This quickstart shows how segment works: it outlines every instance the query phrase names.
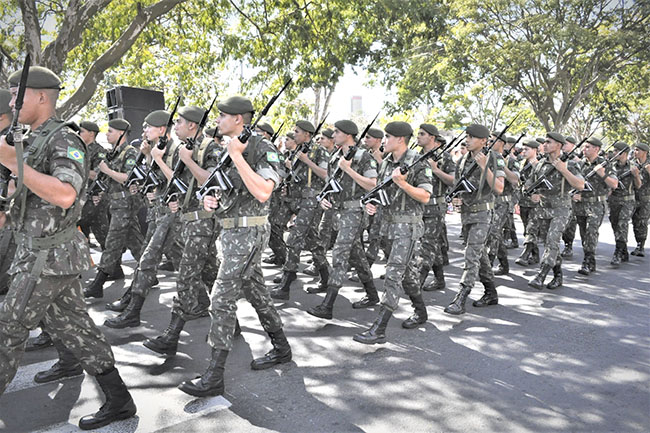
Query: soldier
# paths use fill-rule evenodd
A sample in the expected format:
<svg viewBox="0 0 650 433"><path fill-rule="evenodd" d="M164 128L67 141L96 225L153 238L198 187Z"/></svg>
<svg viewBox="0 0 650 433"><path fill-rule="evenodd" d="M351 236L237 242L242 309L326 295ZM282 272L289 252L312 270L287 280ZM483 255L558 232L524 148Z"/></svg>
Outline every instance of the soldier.
<svg viewBox="0 0 650 433"><path fill-rule="evenodd" d="M329 250L336 240L338 228L338 220L335 216L337 213L335 209L331 208L324 210L318 229L320 238L323 245L325 245L326 250ZM319 145L326 149L330 157L328 165L328 173L332 172L334 168L331 164L336 164L340 158L341 152L339 145L335 143L334 136L334 130L327 128L322 131ZM316 288L323 291L327 291L327 286L323 287L320 283ZM319 274L316 268L314 276ZM308 287L307 291L310 292Z"/></svg>
<svg viewBox="0 0 650 433"><path fill-rule="evenodd" d="M521 219L524 226L524 249L521 254L514 262L520 265L524 266L539 263L538 232L538 219L537 215L538 207L538 203L533 202L530 197L520 192L519 206ZM537 157L539 144L537 140L531 139L524 142L523 158L520 162L519 170L521 178L521 189L525 190L530 184L535 168L539 162Z"/></svg>
<svg viewBox="0 0 650 433"><path fill-rule="evenodd" d="M618 186L612 192L608 199L609 211L609 219L614 232L615 240L615 249L613 257L610 264L615 267L619 266L621 262L627 262L629 258L627 247L628 231L629 223L635 208L634 187L634 179L631 175L631 170L632 164L628 159L629 151L629 147L626 143L617 141L614 145L615 149L623 152L616 158L616 162L613 166L613 170L618 179Z"/></svg>
<svg viewBox="0 0 650 433"><path fill-rule="evenodd" d="M502 168L505 175L504 187L502 193L495 197L495 204L488 234L488 258L491 266L496 256L499 262L498 268L494 271L494 275L507 275L509 272L509 266L506 247L503 239L504 229L508 221L508 216L516 196L515 189L518 185L519 181L519 173L516 168L516 162L514 158L509 157ZM493 132L492 135L495 141L492 150L503 156L505 143L510 137L503 137L499 140L499 132Z"/></svg>
<svg viewBox="0 0 650 433"><path fill-rule="evenodd" d="M135 259L139 260L141 254L143 239L137 219L138 204L132 199L125 183L129 173L135 165L136 161L137 150L127 142L126 135L131 126L128 121L121 119L111 119L109 123L106 136L109 143L114 147L107 159L99 163L99 170L108 176L108 190L105 197L110 199L109 207L111 216L105 247L98 266L98 271L94 280L88 288L84 290L84 297L103 298L103 286L109 276L120 264L124 249L128 247Z"/></svg>
<svg viewBox="0 0 650 433"><path fill-rule="evenodd" d="M4 392L17 371L30 330L42 322L45 329L74 353L88 373L95 377L107 399L99 411L80 420L79 427L85 430L100 428L114 421L131 417L136 414L136 407L114 364L114 357L110 346L87 313L79 277L80 273L89 268L89 250L83 234L75 228L81 212L89 169L86 146L79 136L71 130L70 125L55 118L55 108L61 86L59 78L49 69L36 66L29 69L23 104L18 121L31 127L31 132L23 145L29 149L22 167L23 173L19 175L16 149L6 143L6 136L0 137L0 163L22 178L22 184L9 211L18 246L15 259L10 272L13 277L9 291L0 309L0 395ZM9 76L13 107L22 70ZM7 223L8 215L0 211L0 227Z"/></svg>
<svg viewBox="0 0 650 433"><path fill-rule="evenodd" d="M14 257L16 246L13 237L13 233L8 224L5 228L0 229L0 295L6 294L9 287L9 277L8 270ZM10 90L0 89L0 136L4 136L8 131L13 119L13 113L10 104L12 98Z"/></svg>
<svg viewBox="0 0 650 433"><path fill-rule="evenodd" d="M542 188L532 191L531 200L539 205L538 211L539 225L539 236L545 239L545 247L538 274L527 284L541 291L545 287L549 289L556 289L562 285L563 281L562 268L562 257L560 253L560 242L571 213L571 199L569 193L570 187L580 190L584 189L584 181L577 162L572 159L566 162L561 158L563 146L566 142L564 137L556 132L548 132L543 147L545 157L534 168L532 178L533 184L545 177L550 185L550 189ZM544 280L552 267L554 278L544 287Z"/></svg>
<svg viewBox="0 0 650 433"><path fill-rule="evenodd" d="M504 171L505 163L500 153L491 150L487 156L483 151L491 132L484 126L477 124L472 124L466 128L468 151L458 163L455 174L456 182L464 178L473 184L477 190L473 192L465 192L461 193L462 202L461 211L462 224L466 242L464 270L460 281L460 290L452 302L443 310L449 314L458 315L465 313L465 302L473 287L477 276L485 287L485 293L479 300L472 303L474 307L483 307L498 304L498 296L494 282L494 276L488 257L486 244L495 197L503 192L505 175ZM475 162L481 170L471 169ZM471 157L474 163L469 163Z"/></svg>
<svg viewBox="0 0 650 433"><path fill-rule="evenodd" d="M222 261L213 289L210 309L211 321L208 343L212 348L210 364L201 377L183 382L178 389L197 397L224 394L224 372L226 359L233 345L233 335L235 331L237 300L243 295L255 308L263 328L272 339L273 349L263 357L253 360L251 366L255 371L291 361L291 349L282 329L282 322L265 286L261 265L261 254L268 239L270 228L268 224L268 201L275 186L279 184L280 178L276 171L279 161L276 148L268 141L255 134L242 143L241 138L245 125L250 124L253 113L252 103L246 98L235 96L218 103L219 114L218 121L220 131L231 138L226 148L231 161L225 172L233 182L234 190L224 199L236 201L236 205L227 206L214 196L205 196L204 205L206 210L216 210L222 228L219 238L220 254Z"/></svg>
<svg viewBox="0 0 650 433"><path fill-rule="evenodd" d="M441 147L440 136L437 128L431 124L423 123L420 127L417 138L417 144L421 147L423 154L433 149L439 149L434 158L427 159L433 173L432 180L433 192L428 202L424 207L423 221L424 225L424 233L422 237L418 257L420 269L420 286L422 290L427 291L440 290L446 287L444 276L444 257L442 251L443 244L441 240L444 236L444 224L447 208L447 203L445 197L448 186L453 184L455 166L448 152L441 153ZM430 269L434 271L434 279L430 284L424 285Z"/></svg>
<svg viewBox="0 0 650 433"><path fill-rule="evenodd" d="M644 257L644 245L647 238L648 224L650 217L650 162L648 159L649 146L644 143L638 143L635 147L635 156L636 160L635 164L631 169L634 180L636 207L632 218L634 235L637 242L637 246L634 251L629 254L640 257Z"/></svg>
<svg viewBox="0 0 650 433"><path fill-rule="evenodd" d="M287 242L287 259L283 267L283 272L280 282L271 292L271 297L280 300L288 300L290 295L291 282L296 281L301 252L305 246L312 252L314 263L319 272L321 279L321 284L325 285L329 275L329 266L325 257L325 247L321 242L318 235L317 226L320 221L322 210L316 200L316 196L324 185L324 180L327 175L328 153L323 147L311 145L312 137L315 132L315 127L308 121L302 120L297 122L294 131L294 138L298 146L310 144L311 148L298 152L295 170L289 185L289 196L297 198L291 202L298 206L292 210L296 217Z"/></svg>
<svg viewBox="0 0 650 433"><path fill-rule="evenodd" d="M515 224L514 223L514 210L519 201L519 191L515 188L512 193L512 201L509 203L507 217L507 221L504 226L503 238L505 248L510 249L514 249L519 247ZM518 172L519 164L521 159L520 150L514 147L517 141L515 137L508 136L503 150L509 155L508 164L512 160ZM507 182L505 187L508 187Z"/></svg>
<svg viewBox="0 0 650 433"><path fill-rule="evenodd" d="M431 167L423 161L415 165L405 174L401 174L400 167L409 165L415 162L419 155L417 151L408 148L408 143L414 131L407 122L396 121L386 124L385 152L390 153L383 161L379 171L380 180L390 175L394 183L386 188L386 192L391 201L384 209L383 222L386 226L387 236L394 242L387 262L382 305L378 316L370 328L353 336L355 341L365 344L385 343L386 338L385 331L392 314L398 306L400 294L402 290L409 296L414 308L414 314L402 323L403 327L409 329L414 328L426 322L428 315L421 293L416 261L411 259L417 256L417 248L424 231L422 219L425 204L429 201L433 189ZM377 206L368 202L365 207L367 213L371 215L376 214Z"/></svg>
<svg viewBox="0 0 650 433"><path fill-rule="evenodd" d="M561 254L562 258L573 258L573 252L572 247L575 236L577 225L577 221L575 211L578 203L572 200L572 207L569 220L564 231L562 238L565 244L564 248ZM568 136L565 140L562 150L565 154L571 152L576 146L577 141L574 137ZM578 155L574 156L574 160L579 163L580 157ZM544 140L540 143L543 144Z"/></svg>
<svg viewBox="0 0 650 433"><path fill-rule="evenodd" d="M273 252L272 255L264 259L262 262L281 266L286 262L287 248L284 238L284 234L288 223L293 214L294 204L293 205L294 198L288 196L287 192L286 188L277 188L272 195L272 201L270 207L269 220L271 227L271 232L269 242L269 246ZM281 162L278 173L285 180L288 174L286 162L288 155L296 149L297 145L295 141L293 132L289 132L286 136L285 145L287 156L279 152L279 159Z"/></svg>
<svg viewBox="0 0 650 433"><path fill-rule="evenodd" d="M368 244L366 248L366 254L367 260L370 266L376 261L380 248L381 248L386 258L390 255L390 243L382 233L381 226L381 218L383 211L383 207L378 207L377 212L369 217L368 234ZM365 138L364 144L379 166L382 164L383 160L382 140L384 139L384 132L380 129L374 128L370 128Z"/></svg>
<svg viewBox="0 0 650 433"><path fill-rule="evenodd" d="M176 354L180 333L186 322L205 316L209 305L208 293L216 277L218 270L217 252L215 242L219 231L212 213L204 210L196 196L197 185L202 185L209 176L212 170L217 164L217 155L221 150L211 138L204 138L199 128L205 110L192 106L179 108L179 118L175 125L176 136L185 144L179 147L179 156L184 168L178 177L188 186L185 196L170 196L169 207L173 213L181 211L182 235L183 244L178 276L176 281L177 295L173 300L171 322L162 335L144 342L144 346L158 353L171 356ZM193 142L198 130L199 136Z"/></svg>
<svg viewBox="0 0 650 433"><path fill-rule="evenodd" d="M178 147L177 143L172 143L170 137L166 136L167 144L163 149L158 149L158 144L167 131L167 127L171 114L163 110L156 110L149 114L145 119L146 124L145 133L147 137L147 143L141 146L141 150L145 155L151 153L152 159L150 170L160 179L161 185L145 192L151 207L148 212L155 215L155 221L150 222L147 235L145 239L146 245L138 262L131 285L118 301L113 304L109 304L109 309L118 310L126 304L121 314L105 321L103 325L114 328L136 327L140 325L140 313L147 295L157 281L157 271L164 251L172 260L175 268L178 269L182 249L179 237L181 230L181 223L178 213L172 213L170 209L160 201L158 196L161 192L163 177L169 180L172 176L173 159ZM143 189L147 189L146 181Z"/></svg>
<svg viewBox="0 0 650 433"><path fill-rule="evenodd" d="M341 174L337 179L342 189L340 193L332 194L322 200L320 204L325 210L339 213L339 229L332 254L332 272L328 281L326 296L320 305L307 310L308 313L319 318L332 319L334 303L341 287L349 264L354 266L366 291L366 297L360 301L353 303L353 308L364 308L378 303L379 299L361 241L361 233L366 224L365 214L360 206L359 201L364 192L370 190L376 185L377 165L370 153L361 148L355 148L355 137L359 132L356 124L349 120L336 121L333 135L335 145L340 147L339 157L331 168L330 177L334 175L337 165L340 169ZM354 152L351 159L344 158L350 151Z"/></svg>
<svg viewBox="0 0 650 433"><path fill-rule="evenodd" d="M107 200L103 199L103 195L98 197L98 200L87 200L83 207L81 218L78 225L89 240L91 230L103 251L105 247L105 242L109 226ZM105 182L98 171L98 166L100 162L104 160L106 156L106 152L104 148L96 142L96 137L99 132L99 128L96 123L89 121L82 121L80 124L80 132L79 134L87 146L88 150L88 157L90 161L89 188L89 195L92 191L92 187L99 178L99 182ZM117 267L117 275L113 275L114 280L124 277L121 267Z"/></svg>
<svg viewBox="0 0 650 433"><path fill-rule="evenodd" d="M619 183L615 173L610 165L604 166L606 160L598 154L603 144L599 139L592 137L587 140L583 149L584 155L582 162L582 171L585 175L595 170L594 176L588 179L592 187L592 191L583 190L572 197L576 203L575 213L581 237L584 255L583 263L578 272L583 275L588 275L596 270L596 261L595 256L598 239L599 229L605 213L607 196L610 188L615 189Z"/></svg>

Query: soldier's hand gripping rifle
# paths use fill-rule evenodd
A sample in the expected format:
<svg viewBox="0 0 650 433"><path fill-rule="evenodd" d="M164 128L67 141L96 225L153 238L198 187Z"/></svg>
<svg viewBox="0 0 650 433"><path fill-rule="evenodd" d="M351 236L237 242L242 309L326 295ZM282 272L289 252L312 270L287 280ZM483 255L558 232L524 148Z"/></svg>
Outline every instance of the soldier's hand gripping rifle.
<svg viewBox="0 0 650 433"><path fill-rule="evenodd" d="M593 187L589 181L589 179L593 178L597 173L597 169L593 168L585 177L585 185L583 191L593 191ZM610 158L605 160L601 165L601 167L606 167L614 161L623 153L629 149L624 148ZM570 196L580 192L574 188L569 191Z"/></svg>
<svg viewBox="0 0 650 433"><path fill-rule="evenodd" d="M23 149L23 131L22 126L18 122L19 115L23 105L29 70L31 63L31 57L27 53L24 63L14 106L14 115L10 129L5 138L8 145L16 147L17 167L17 177L16 188L13 194L9 197L9 183L11 175L11 170L0 164L0 210L4 210L7 204L19 193L22 188L24 166L22 157Z"/></svg>
<svg viewBox="0 0 650 433"><path fill-rule="evenodd" d="M342 192L342 188L339 181L342 175L342 170L339 165L335 169L333 174L328 178L325 185L316 198L318 202L322 201L326 197L331 194ZM359 137L354 145L349 148L347 153L344 156L345 160L350 161L354 156L360 144L378 117L380 113L379 111L374 119L368 124Z"/></svg>
<svg viewBox="0 0 650 433"><path fill-rule="evenodd" d="M164 181L157 175L153 169L156 162L152 160L147 173L144 178L144 182L141 193L145 194L154 190L159 186L162 185ZM182 95L179 95L176 100L172 111L170 115L163 135L160 137L156 147L160 150L164 150L168 143L168 134L170 129L173 124L173 120L177 110Z"/></svg>
<svg viewBox="0 0 650 433"><path fill-rule="evenodd" d="M300 182L300 178L296 176L295 171L295 166L299 157L300 153L308 153L315 138L318 134L325 122L329 114L327 112L321 121L316 128L314 133L309 141L300 145L290 154L286 160L290 161L289 171L287 175L280 184L280 188L284 187L292 180L295 182Z"/></svg>
<svg viewBox="0 0 650 433"><path fill-rule="evenodd" d="M462 175L460 179L455 183L451 191L447 194L446 199L448 202L461 193L474 193L478 188L470 182L469 178L477 168L478 164L475 158L466 173ZM486 155L489 155L489 152L496 142L500 140L505 141L504 138L505 133L519 116L519 113L509 124L504 127L495 140L490 143L488 147L484 147L481 151Z"/></svg>
<svg viewBox="0 0 650 433"><path fill-rule="evenodd" d="M171 201L175 201L180 197L184 197L187 193L189 187L181 178L185 168L185 164L182 160L179 154L179 158L173 170L173 174L163 195L163 201L166 205ZM187 150L193 150L199 135L207 123L209 115L217 99L217 95L215 95L207 111L205 111L201 119L196 132L193 138L189 138L185 146Z"/></svg>
<svg viewBox="0 0 650 433"><path fill-rule="evenodd" d="M221 195L219 196L229 195L233 189L233 184L225 170L231 164L231 159L229 154L225 148L216 167L196 193L197 197L201 200L208 194ZM268 102L259 114L252 125L244 125L244 129L237 138L242 144L247 142L261 118L266 115L272 106L279 97L291 83L291 77L284 85ZM220 200L220 207L227 206Z"/></svg>
<svg viewBox="0 0 650 433"><path fill-rule="evenodd" d="M361 206L363 206L368 203L376 205L388 206L391 203L386 192L386 188L394 183L391 173L388 176L372 189L363 195L360 200ZM462 132L443 148L431 149L418 157L413 163L407 166L401 166L400 171L402 175L407 174L410 169L419 163L432 157L436 162L441 159L445 152L453 148L465 132Z"/></svg>
<svg viewBox="0 0 650 433"><path fill-rule="evenodd" d="M551 190L553 187L552 183L547 178L556 170L555 166L550 166L542 176L523 191L526 196L530 196L540 189ZM590 138L590 136L585 138L568 153L562 153L560 156L560 160L564 162L568 161L586 140Z"/></svg>

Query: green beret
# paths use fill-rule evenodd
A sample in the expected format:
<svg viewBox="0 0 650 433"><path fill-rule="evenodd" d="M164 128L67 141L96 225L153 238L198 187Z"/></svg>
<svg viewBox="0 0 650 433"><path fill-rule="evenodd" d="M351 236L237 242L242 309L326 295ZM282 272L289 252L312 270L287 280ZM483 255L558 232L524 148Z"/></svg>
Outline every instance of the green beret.
<svg viewBox="0 0 650 433"><path fill-rule="evenodd" d="M428 133L430 135L434 136L438 136L439 134L437 127L431 124L424 123L420 125L420 129L422 129Z"/></svg>
<svg viewBox="0 0 650 433"><path fill-rule="evenodd" d="M445 137L437 134L436 139L441 145L446 145L447 143L447 141Z"/></svg>
<svg viewBox="0 0 650 433"><path fill-rule="evenodd" d="M566 141L571 143L575 145L577 142L577 141L574 137L570 136L567 136L565 139Z"/></svg>
<svg viewBox="0 0 650 433"><path fill-rule="evenodd" d="M562 144L566 144L566 141L564 137L560 134L556 132L554 132L550 131L552 132L547 132L546 136Z"/></svg>
<svg viewBox="0 0 650 433"><path fill-rule="evenodd" d="M502 132L500 131L493 131L489 134L495 137L499 137L499 134ZM504 134L500 140L504 141L505 143L507 136L505 135Z"/></svg>
<svg viewBox="0 0 650 433"><path fill-rule="evenodd" d="M311 133L315 133L315 129L314 125L310 122L306 120L300 120L296 122L296 126L304 131Z"/></svg>
<svg viewBox="0 0 650 433"><path fill-rule="evenodd" d="M98 133L99 129L98 125L94 122L90 121L83 121L78 125L82 128L92 132Z"/></svg>
<svg viewBox="0 0 650 433"><path fill-rule="evenodd" d="M259 129L267 133L272 136L274 133L275 132L273 128L269 123L265 122L259 122L257 126Z"/></svg>
<svg viewBox="0 0 650 433"><path fill-rule="evenodd" d="M205 110L195 106L187 106L179 108L178 113L180 116L191 122L199 124L201 121L205 112Z"/></svg>
<svg viewBox="0 0 650 433"><path fill-rule="evenodd" d="M354 135L358 134L358 128L356 124L350 120L338 120L334 125L335 127L345 134Z"/></svg>
<svg viewBox="0 0 650 433"><path fill-rule="evenodd" d="M377 128L370 128L368 131L367 135L377 139L382 139L384 136L384 134L382 130Z"/></svg>
<svg viewBox="0 0 650 433"><path fill-rule="evenodd" d="M637 148L642 151L648 152L649 150L650 152L650 148L647 144L643 143L638 143L634 146Z"/></svg>
<svg viewBox="0 0 650 433"><path fill-rule="evenodd" d="M489 129L482 125L478 124L471 124L466 128L466 132L467 134L477 138L488 138L491 134L489 130Z"/></svg>
<svg viewBox="0 0 650 433"><path fill-rule="evenodd" d="M9 104L12 98L11 92L8 90L4 89L0 89L0 114L4 114L9 112L12 110Z"/></svg>
<svg viewBox="0 0 650 433"><path fill-rule="evenodd" d="M620 141L616 141L613 146L618 150L623 150L625 149L629 151L629 147L627 143Z"/></svg>
<svg viewBox="0 0 650 433"><path fill-rule="evenodd" d="M591 137L587 139L586 142L594 146L601 148L603 144L599 139L594 137Z"/></svg>
<svg viewBox="0 0 650 433"><path fill-rule="evenodd" d="M413 130L411 126L407 122L399 121L395 121L387 124L384 129L387 134L398 137L408 137L413 134Z"/></svg>
<svg viewBox="0 0 650 433"><path fill-rule="evenodd" d="M538 148L540 143L539 143L537 139L529 139L525 141L524 141L523 145L527 147L533 148L536 149Z"/></svg>
<svg viewBox="0 0 650 433"><path fill-rule="evenodd" d="M545 143L545 138L539 137L538 137L535 139L538 143L543 144Z"/></svg>
<svg viewBox="0 0 650 433"><path fill-rule="evenodd" d="M252 103L249 99L242 96L233 96L222 101L217 104L218 109L222 112L233 115L249 113L253 113L254 109Z"/></svg>
<svg viewBox="0 0 650 433"><path fill-rule="evenodd" d="M288 132L286 135L286 137L290 138L292 140L296 139L295 138L294 133L292 132Z"/></svg>
<svg viewBox="0 0 650 433"><path fill-rule="evenodd" d="M322 131L322 135L330 139L334 138L333 137L333 130L329 128L327 128Z"/></svg>
<svg viewBox="0 0 650 433"><path fill-rule="evenodd" d="M513 136L507 136L506 138L506 142L509 143L516 143L517 139Z"/></svg>
<svg viewBox="0 0 650 433"><path fill-rule="evenodd" d="M55 73L49 69L41 66L30 66L27 81L27 87L38 89L62 89L61 85L61 81ZM10 87L17 87L19 86L22 70L21 68L20 70L16 71L9 76Z"/></svg>
<svg viewBox="0 0 650 433"><path fill-rule="evenodd" d="M155 127L162 127L167 125L171 115L168 111L162 110L156 110L147 115L144 120L146 124Z"/></svg>
<svg viewBox="0 0 650 433"><path fill-rule="evenodd" d="M108 126L112 128L117 130L124 131L129 130L131 126L129 122L123 119L117 118L109 121Z"/></svg>

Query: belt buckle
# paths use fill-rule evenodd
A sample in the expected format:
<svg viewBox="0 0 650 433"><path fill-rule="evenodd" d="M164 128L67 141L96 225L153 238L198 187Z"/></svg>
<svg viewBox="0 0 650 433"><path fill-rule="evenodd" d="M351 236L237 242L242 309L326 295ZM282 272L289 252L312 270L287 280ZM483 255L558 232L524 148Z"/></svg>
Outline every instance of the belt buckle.
<svg viewBox="0 0 650 433"><path fill-rule="evenodd" d="M241 225L239 226L245 227L249 226L247 224L248 217L247 216L243 216L242 218L241 216Z"/></svg>

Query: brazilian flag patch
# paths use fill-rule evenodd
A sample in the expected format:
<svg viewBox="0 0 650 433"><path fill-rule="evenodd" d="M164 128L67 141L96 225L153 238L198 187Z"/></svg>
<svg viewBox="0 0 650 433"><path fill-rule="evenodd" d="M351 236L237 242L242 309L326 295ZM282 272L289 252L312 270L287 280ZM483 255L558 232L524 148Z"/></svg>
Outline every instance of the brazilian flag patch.
<svg viewBox="0 0 650 433"><path fill-rule="evenodd" d="M131 167L135 166L136 161L134 161L136 160L131 158L126 160L125 165L127 167Z"/></svg>
<svg viewBox="0 0 650 433"><path fill-rule="evenodd" d="M275 162L275 163L279 162L279 158L277 153L275 152L267 152L267 161L270 162Z"/></svg>
<svg viewBox="0 0 650 433"><path fill-rule="evenodd" d="M497 165L500 167L504 167L505 165L505 163L503 159L498 159L497 161Z"/></svg>
<svg viewBox="0 0 650 433"><path fill-rule="evenodd" d="M72 147L68 147L67 152L67 157L77 162L82 163L84 159L84 152L78 149Z"/></svg>
<svg viewBox="0 0 650 433"><path fill-rule="evenodd" d="M425 175L428 176L433 176L433 173L431 168L426 168L425 171Z"/></svg>

